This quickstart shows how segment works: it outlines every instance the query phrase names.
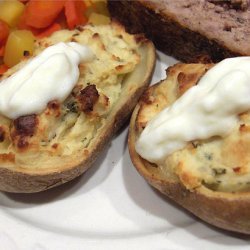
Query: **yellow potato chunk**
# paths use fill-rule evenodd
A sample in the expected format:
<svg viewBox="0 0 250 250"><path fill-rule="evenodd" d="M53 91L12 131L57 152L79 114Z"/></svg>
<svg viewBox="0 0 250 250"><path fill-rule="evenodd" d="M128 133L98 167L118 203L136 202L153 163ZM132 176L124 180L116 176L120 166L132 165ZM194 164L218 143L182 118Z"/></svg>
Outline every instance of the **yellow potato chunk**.
<svg viewBox="0 0 250 250"><path fill-rule="evenodd" d="M12 32L11 32L8 38L5 49L4 58L4 63L9 67L11 67L15 65L20 62L23 57L24 56L28 55L32 55L34 48L34 40L35 40L33 35L30 31L24 30L16 30Z"/></svg>
<svg viewBox="0 0 250 250"><path fill-rule="evenodd" d="M89 23L91 23L95 25L102 25L109 24L110 22L110 18L107 16L101 14L95 13L94 12L90 14L89 19Z"/></svg>
<svg viewBox="0 0 250 250"><path fill-rule="evenodd" d="M0 19L4 21L11 27L15 27L18 21L24 10L25 6L25 5L17 0L6 0L4 1L0 1Z"/></svg>
<svg viewBox="0 0 250 250"><path fill-rule="evenodd" d="M87 0L86 2L85 0L86 7L87 5L87 11L86 9L85 15L86 17L90 17L90 16L93 12L96 13L106 16L109 16L109 12L107 7L107 3L106 0Z"/></svg>
<svg viewBox="0 0 250 250"><path fill-rule="evenodd" d="M93 0L96 10L97 13L100 14L107 16L109 16L109 12L107 8L107 4L106 1L95 0L94 2Z"/></svg>

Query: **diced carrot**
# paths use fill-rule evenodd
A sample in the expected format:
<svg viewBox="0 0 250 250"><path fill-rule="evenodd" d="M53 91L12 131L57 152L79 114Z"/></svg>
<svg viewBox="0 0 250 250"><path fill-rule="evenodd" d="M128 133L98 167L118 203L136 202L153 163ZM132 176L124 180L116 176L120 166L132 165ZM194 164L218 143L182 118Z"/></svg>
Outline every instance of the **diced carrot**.
<svg viewBox="0 0 250 250"><path fill-rule="evenodd" d="M25 29L29 28L29 27L26 22L27 13L27 9L26 8L20 18L18 23L17 26L19 29Z"/></svg>
<svg viewBox="0 0 250 250"><path fill-rule="evenodd" d="M56 18L63 9L65 1L63 0L50 1L46 0L30 0L26 6L26 12L27 10L26 17L26 24L29 26L36 28L45 28L51 25Z"/></svg>
<svg viewBox="0 0 250 250"><path fill-rule="evenodd" d="M85 9L86 11L86 6L84 2L83 1L71 0L66 0L65 5L65 13L67 24L69 29L71 29L75 28L75 26L79 25L84 24L87 22L87 18L84 15Z"/></svg>
<svg viewBox="0 0 250 250"><path fill-rule="evenodd" d="M66 19L64 11L62 11L55 20L54 22L60 24L61 28L63 29L67 29L68 27L66 21Z"/></svg>
<svg viewBox="0 0 250 250"><path fill-rule="evenodd" d="M4 56L4 54L5 46L1 46L0 49L0 57Z"/></svg>
<svg viewBox="0 0 250 250"><path fill-rule="evenodd" d="M0 75L4 74L8 69L9 69L7 65L3 64L1 65L0 66Z"/></svg>
<svg viewBox="0 0 250 250"><path fill-rule="evenodd" d="M28 25L27 25L26 21L27 15L27 10L25 9L22 15L19 20L18 25L17 24L18 29L24 30L28 30L32 32L35 36L39 34L40 33L42 32L38 29L32 27Z"/></svg>
<svg viewBox="0 0 250 250"><path fill-rule="evenodd" d="M6 43L5 42L9 34L9 27L4 21L0 20L0 44Z"/></svg>
<svg viewBox="0 0 250 250"><path fill-rule="evenodd" d="M62 28L60 24L56 23L53 24L46 29L42 32L39 34L35 36L38 38L42 38L47 37L51 35L55 32L61 29Z"/></svg>

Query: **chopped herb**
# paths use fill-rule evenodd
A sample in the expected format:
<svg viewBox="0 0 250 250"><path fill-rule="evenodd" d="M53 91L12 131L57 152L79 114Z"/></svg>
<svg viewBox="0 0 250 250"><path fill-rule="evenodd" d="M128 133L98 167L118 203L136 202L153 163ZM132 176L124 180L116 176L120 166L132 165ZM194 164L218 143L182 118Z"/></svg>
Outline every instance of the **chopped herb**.
<svg viewBox="0 0 250 250"><path fill-rule="evenodd" d="M206 183L203 179L202 183L203 185L212 190L217 190L219 186L219 183Z"/></svg>
<svg viewBox="0 0 250 250"><path fill-rule="evenodd" d="M78 107L76 102L70 102L66 104L66 108L71 112L76 113L78 112Z"/></svg>
<svg viewBox="0 0 250 250"><path fill-rule="evenodd" d="M196 141L192 141L194 142L191 142L194 148L196 148L202 145L202 144Z"/></svg>
<svg viewBox="0 0 250 250"><path fill-rule="evenodd" d="M224 168L213 168L212 170L215 176L217 175L221 175L226 174L226 169Z"/></svg>
<svg viewBox="0 0 250 250"><path fill-rule="evenodd" d="M85 137L82 139L82 143L84 143L87 139L87 137Z"/></svg>
<svg viewBox="0 0 250 250"><path fill-rule="evenodd" d="M211 161L213 158L211 153L209 154L210 153L205 153L204 155L207 160Z"/></svg>

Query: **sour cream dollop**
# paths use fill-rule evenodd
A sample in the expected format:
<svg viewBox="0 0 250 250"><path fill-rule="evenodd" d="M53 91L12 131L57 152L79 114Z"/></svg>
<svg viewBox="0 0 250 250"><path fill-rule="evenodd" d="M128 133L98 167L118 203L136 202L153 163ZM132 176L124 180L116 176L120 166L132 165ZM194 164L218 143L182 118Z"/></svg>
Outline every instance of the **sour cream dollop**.
<svg viewBox="0 0 250 250"><path fill-rule="evenodd" d="M78 66L79 64L93 60L94 56L89 47L74 42L64 43L61 42L47 48L40 54L32 59L19 70L8 78L5 79L0 82L0 113L5 116L11 119L15 119L18 117L31 114L37 114L42 112L50 101L55 100L62 102L68 97L78 80L80 74Z"/></svg>
<svg viewBox="0 0 250 250"><path fill-rule="evenodd" d="M166 157L176 151L185 147L188 142L199 139L207 139L213 136L219 136L223 137L228 135L236 126L238 121L238 114L248 111L250 108L250 57L239 57L235 58L226 59L216 65L212 68L202 77L197 85L191 88L174 103L159 113L156 117L149 121L146 127L141 134L136 144L136 151L145 159L154 163L162 163Z"/></svg>

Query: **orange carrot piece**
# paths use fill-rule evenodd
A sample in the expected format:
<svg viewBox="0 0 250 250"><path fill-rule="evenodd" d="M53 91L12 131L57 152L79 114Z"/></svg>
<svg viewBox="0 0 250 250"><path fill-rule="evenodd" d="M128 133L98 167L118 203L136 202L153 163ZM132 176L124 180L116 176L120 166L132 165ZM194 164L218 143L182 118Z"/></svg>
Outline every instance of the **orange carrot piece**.
<svg viewBox="0 0 250 250"><path fill-rule="evenodd" d="M9 27L4 21L0 20L0 44L6 43L5 42L9 34Z"/></svg>
<svg viewBox="0 0 250 250"><path fill-rule="evenodd" d="M26 17L26 24L29 26L36 28L45 28L51 25L56 18L63 9L65 1L63 0L50 1L46 0L30 0L26 6L26 12L27 10Z"/></svg>
<svg viewBox="0 0 250 250"><path fill-rule="evenodd" d="M0 75L2 75L9 69L7 65L3 64L1 65L0 66Z"/></svg>
<svg viewBox="0 0 250 250"><path fill-rule="evenodd" d="M42 38L47 37L51 35L55 32L59 30L61 30L61 28L62 28L60 24L56 23L53 24L39 34L35 36L38 38Z"/></svg>
<svg viewBox="0 0 250 250"><path fill-rule="evenodd" d="M67 24L69 29L71 29L75 28L75 26L83 24L85 24L87 21L86 17L84 15L84 11L86 10L86 6L84 2L83 1L71 0L66 0L65 5L65 13Z"/></svg>
<svg viewBox="0 0 250 250"><path fill-rule="evenodd" d="M28 25L27 25L26 21L27 15L27 9L25 9L19 20L18 24L17 25L18 29L25 30L30 30L33 34L34 35L36 36L37 35L42 32L38 29L32 27Z"/></svg>

